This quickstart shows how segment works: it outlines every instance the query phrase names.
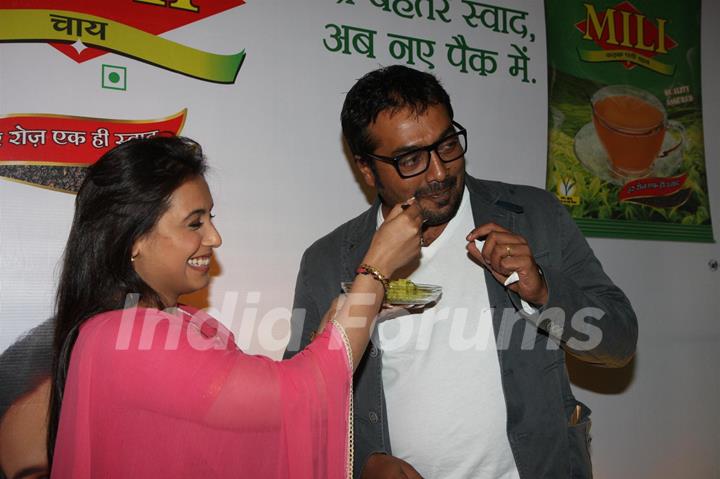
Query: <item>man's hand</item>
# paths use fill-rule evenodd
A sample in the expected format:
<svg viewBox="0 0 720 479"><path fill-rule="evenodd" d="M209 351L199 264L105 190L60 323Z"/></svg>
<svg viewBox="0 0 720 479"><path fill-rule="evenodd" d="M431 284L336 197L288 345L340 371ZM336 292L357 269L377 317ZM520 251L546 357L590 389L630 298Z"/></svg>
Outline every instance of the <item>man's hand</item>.
<svg viewBox="0 0 720 479"><path fill-rule="evenodd" d="M361 479L422 479L422 476L408 463L398 458L384 454L372 454L366 462L362 472Z"/></svg>
<svg viewBox="0 0 720 479"><path fill-rule="evenodd" d="M540 306L546 304L548 297L547 285L539 270L529 246L524 237L513 233L500 226L493 223L488 223L473 229L466 238L468 242L467 248L471 256L490 271L499 282L504 284L505 280L514 272L518 273L519 281L506 286L511 290L517 293L525 301L531 304ZM484 244L480 252L476 246L475 240L485 238Z"/></svg>

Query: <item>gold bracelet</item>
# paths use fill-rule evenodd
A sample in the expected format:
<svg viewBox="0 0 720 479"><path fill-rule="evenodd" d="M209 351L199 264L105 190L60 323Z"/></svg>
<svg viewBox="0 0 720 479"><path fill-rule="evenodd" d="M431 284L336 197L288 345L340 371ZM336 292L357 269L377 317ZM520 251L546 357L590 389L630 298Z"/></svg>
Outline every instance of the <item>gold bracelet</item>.
<svg viewBox="0 0 720 479"><path fill-rule="evenodd" d="M376 268L367 264L362 263L356 270L356 273L359 274L369 275L381 283L385 292L387 292L388 286L388 281L386 277Z"/></svg>

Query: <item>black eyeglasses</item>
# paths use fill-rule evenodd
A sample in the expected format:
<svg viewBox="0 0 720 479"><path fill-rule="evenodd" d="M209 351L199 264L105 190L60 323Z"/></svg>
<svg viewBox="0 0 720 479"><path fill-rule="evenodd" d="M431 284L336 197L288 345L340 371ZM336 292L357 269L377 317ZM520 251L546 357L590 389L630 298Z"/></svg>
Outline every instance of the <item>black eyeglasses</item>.
<svg viewBox="0 0 720 479"><path fill-rule="evenodd" d="M467 151L467 130L454 120L451 124L455 127L456 131L442 138L430 145L417 148L394 157L387 157L366 152L365 156L377 160L393 164L401 178L408 178L416 176L425 172L428 168L430 163L431 154L434 150L443 163L448 163L456 160L462 157Z"/></svg>

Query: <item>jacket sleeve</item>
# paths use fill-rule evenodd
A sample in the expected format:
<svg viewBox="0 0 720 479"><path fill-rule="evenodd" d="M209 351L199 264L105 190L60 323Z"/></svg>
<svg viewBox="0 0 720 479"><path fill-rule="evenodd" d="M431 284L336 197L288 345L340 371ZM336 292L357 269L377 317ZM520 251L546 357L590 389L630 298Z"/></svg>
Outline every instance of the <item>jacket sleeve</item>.
<svg viewBox="0 0 720 479"><path fill-rule="evenodd" d="M608 367L622 367L631 360L635 352L638 333L637 318L627 297L608 277L584 237L564 206L552 198L551 210L557 226L555 240L560 242L562 260L539 265L548 287L548 302L533 315L523 313L517 293L510 293L512 301L520 313L563 345L565 351L583 361Z"/></svg>
<svg viewBox="0 0 720 479"><path fill-rule="evenodd" d="M310 254L310 250L306 250L302 258L299 271L297 275L291 320L291 337L284 355L284 359L289 359L302 350L310 343L313 332L317 331L322 317L319 310L316 298L313 294L309 276L308 263Z"/></svg>

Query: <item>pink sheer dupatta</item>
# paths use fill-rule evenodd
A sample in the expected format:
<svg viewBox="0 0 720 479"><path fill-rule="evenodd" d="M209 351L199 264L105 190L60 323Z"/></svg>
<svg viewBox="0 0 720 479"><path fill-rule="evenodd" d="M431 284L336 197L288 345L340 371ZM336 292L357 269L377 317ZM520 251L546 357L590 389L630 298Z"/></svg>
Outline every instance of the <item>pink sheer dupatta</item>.
<svg viewBox="0 0 720 479"><path fill-rule="evenodd" d="M52 472L52 479L193 477L202 479L231 477L266 478L343 478L351 475L351 359L342 327L331 324L309 347L290 360L277 362L265 357L247 355L236 347L231 333L209 315L184 307L192 316L178 317L153 309L133 309L105 312L84 323L72 353L63 401Z"/></svg>

